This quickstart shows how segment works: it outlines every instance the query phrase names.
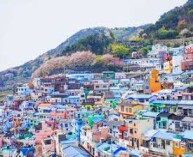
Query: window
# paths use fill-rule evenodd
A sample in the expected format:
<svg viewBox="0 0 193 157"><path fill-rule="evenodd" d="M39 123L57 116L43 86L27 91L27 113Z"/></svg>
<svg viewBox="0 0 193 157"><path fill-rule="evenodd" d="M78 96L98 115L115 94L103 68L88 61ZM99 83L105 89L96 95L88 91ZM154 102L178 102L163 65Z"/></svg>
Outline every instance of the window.
<svg viewBox="0 0 193 157"><path fill-rule="evenodd" d="M188 146L191 148L193 148L193 143L189 143Z"/></svg>
<svg viewBox="0 0 193 157"><path fill-rule="evenodd" d="M128 112L128 108L126 108L126 112Z"/></svg>
<svg viewBox="0 0 193 157"><path fill-rule="evenodd" d="M124 106L121 106L121 111L124 112Z"/></svg>
<svg viewBox="0 0 193 157"><path fill-rule="evenodd" d="M132 108L129 108L129 112L131 113L132 112Z"/></svg>
<svg viewBox="0 0 193 157"><path fill-rule="evenodd" d="M47 145L51 144L51 139L47 140L44 141L45 145Z"/></svg>
<svg viewBox="0 0 193 157"><path fill-rule="evenodd" d="M133 134L133 129L130 129L130 133Z"/></svg>
<svg viewBox="0 0 193 157"><path fill-rule="evenodd" d="M101 139L101 143L103 143L105 141L102 137Z"/></svg>
<svg viewBox="0 0 193 157"><path fill-rule="evenodd" d="M126 131L125 133L124 131L124 137L127 137L128 136Z"/></svg>
<svg viewBox="0 0 193 157"><path fill-rule="evenodd" d="M170 145L170 141L167 140L166 143L166 145Z"/></svg>
<svg viewBox="0 0 193 157"><path fill-rule="evenodd" d="M175 122L175 128L180 128L180 122Z"/></svg>

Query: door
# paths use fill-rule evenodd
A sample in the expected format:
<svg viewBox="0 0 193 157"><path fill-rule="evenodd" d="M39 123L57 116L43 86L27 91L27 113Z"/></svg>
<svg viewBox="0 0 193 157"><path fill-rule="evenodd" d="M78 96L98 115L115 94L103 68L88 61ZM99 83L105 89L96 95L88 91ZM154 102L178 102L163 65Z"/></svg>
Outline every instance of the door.
<svg viewBox="0 0 193 157"><path fill-rule="evenodd" d="M162 143L163 150L164 148L165 150L165 140L162 140L161 144Z"/></svg>

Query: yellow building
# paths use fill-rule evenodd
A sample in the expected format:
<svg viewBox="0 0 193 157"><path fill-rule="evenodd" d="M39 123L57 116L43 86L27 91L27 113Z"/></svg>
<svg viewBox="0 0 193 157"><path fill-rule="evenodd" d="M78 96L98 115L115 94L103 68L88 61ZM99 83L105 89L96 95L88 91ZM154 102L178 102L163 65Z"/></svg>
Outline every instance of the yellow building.
<svg viewBox="0 0 193 157"><path fill-rule="evenodd" d="M87 109L89 111L93 111L94 110L94 106L96 105L92 104L83 103L82 106L83 109Z"/></svg>
<svg viewBox="0 0 193 157"><path fill-rule="evenodd" d="M144 105L140 104L136 103L138 102L126 100L121 100L118 105L118 108L121 118L126 118L133 117L135 115L136 111L141 110L145 109L144 108Z"/></svg>
<svg viewBox="0 0 193 157"><path fill-rule="evenodd" d="M171 61L168 61L164 63L164 73L171 73L172 71L172 65Z"/></svg>

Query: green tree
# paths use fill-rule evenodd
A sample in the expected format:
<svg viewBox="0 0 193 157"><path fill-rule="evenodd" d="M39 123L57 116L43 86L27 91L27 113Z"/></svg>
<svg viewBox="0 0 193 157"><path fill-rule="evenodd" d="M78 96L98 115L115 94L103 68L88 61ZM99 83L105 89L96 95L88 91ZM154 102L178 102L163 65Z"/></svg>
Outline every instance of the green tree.
<svg viewBox="0 0 193 157"><path fill-rule="evenodd" d="M96 54L98 55L102 55L102 54L106 53L107 50L109 45L112 43L113 43L114 39L113 34L109 34L111 35L109 36L102 34L103 35L99 34L94 34L96 35L91 35L85 38L80 40L76 43L70 46L66 47L66 48L62 53L62 55L66 55L65 54L74 52L79 51L91 51Z"/></svg>
<svg viewBox="0 0 193 157"><path fill-rule="evenodd" d="M121 44L112 44L111 47L113 55L113 56L121 58L123 58L129 55L130 55L129 50L127 47Z"/></svg>
<svg viewBox="0 0 193 157"><path fill-rule="evenodd" d="M148 56L147 55L149 51L149 48L148 47L144 47L142 48L138 51L138 52L144 56Z"/></svg>
<svg viewBox="0 0 193 157"><path fill-rule="evenodd" d="M168 30L164 28L166 27L163 27L159 29L156 33L156 38L161 39L172 39L177 37L178 33L177 31L170 29Z"/></svg>

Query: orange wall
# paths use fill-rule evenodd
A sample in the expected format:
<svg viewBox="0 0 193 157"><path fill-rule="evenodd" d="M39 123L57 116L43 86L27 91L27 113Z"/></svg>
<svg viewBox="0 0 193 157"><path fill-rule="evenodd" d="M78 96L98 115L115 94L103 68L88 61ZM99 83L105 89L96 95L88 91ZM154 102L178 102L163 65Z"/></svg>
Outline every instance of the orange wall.
<svg viewBox="0 0 193 157"><path fill-rule="evenodd" d="M161 83L159 82L159 78L158 77L159 71L155 70L152 70L149 82L149 85L150 93L156 92L160 90L161 90Z"/></svg>
<svg viewBox="0 0 193 157"><path fill-rule="evenodd" d="M186 151L185 145L184 148L182 147L180 143L179 142L179 147L176 147L176 142L174 142L173 145L174 145L173 148L173 152L175 156L180 156L181 155L182 157L183 153L187 152Z"/></svg>

